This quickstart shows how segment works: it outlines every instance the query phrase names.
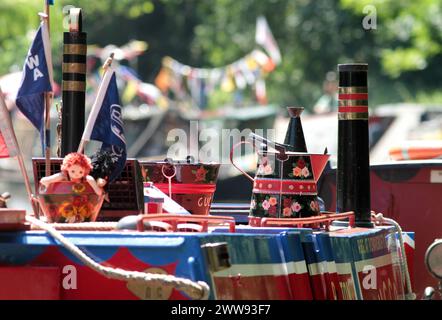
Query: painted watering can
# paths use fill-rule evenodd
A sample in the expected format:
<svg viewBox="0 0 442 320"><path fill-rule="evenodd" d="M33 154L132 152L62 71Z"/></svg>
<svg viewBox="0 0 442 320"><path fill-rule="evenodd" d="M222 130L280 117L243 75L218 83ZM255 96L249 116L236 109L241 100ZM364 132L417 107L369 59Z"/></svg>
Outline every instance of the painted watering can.
<svg viewBox="0 0 442 320"><path fill-rule="evenodd" d="M243 141L233 146L230 155L230 159L233 165L249 179L253 182L253 189L249 216L260 218L266 217L287 218L296 218L314 216L319 214L319 205L317 199L317 183L326 165L330 155L326 154L314 154L305 152L289 151L294 149L293 144L282 144L273 142L251 132L249 138L253 142ZM255 178L252 177L234 163L233 158L233 152L239 146L246 143L252 143L257 151L258 157L258 164ZM288 140L290 131L295 132L292 128L296 121L300 126L299 113L293 113L286 140ZM298 145L302 145L303 135L298 140Z"/></svg>

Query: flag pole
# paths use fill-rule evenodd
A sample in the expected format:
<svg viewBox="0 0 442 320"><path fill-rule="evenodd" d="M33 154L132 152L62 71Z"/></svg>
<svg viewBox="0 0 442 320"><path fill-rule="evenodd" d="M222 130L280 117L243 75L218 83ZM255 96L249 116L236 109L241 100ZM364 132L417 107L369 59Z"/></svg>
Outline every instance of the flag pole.
<svg viewBox="0 0 442 320"><path fill-rule="evenodd" d="M37 219L39 219L39 215L38 211L35 206L34 198L31 185L26 169L24 162L22 153L19 147L15 133L13 129L12 122L10 115L5 102L1 88L0 89L0 114L3 113L3 114L0 118L4 119L7 123L8 127L10 128L10 132L13 144L16 150L16 155L19 165L22 174L24 179L26 189L33 212Z"/></svg>
<svg viewBox="0 0 442 320"><path fill-rule="evenodd" d="M50 139L50 108L52 100L52 92L44 92L45 112L45 130L44 134L45 138L45 175L50 177L51 173L51 169L50 160L51 156ZM49 40L50 42L50 13L49 0L45 0L44 12L46 16L45 18L47 21L47 27ZM50 79L52 85L53 83L52 79Z"/></svg>
<svg viewBox="0 0 442 320"><path fill-rule="evenodd" d="M102 92L104 79L109 68L112 64L114 56L114 53L111 53L109 57L106 60L102 67L104 71L101 83L100 84L95 101L91 109L91 113L95 111L99 100L101 100L104 98L104 94ZM87 129L88 131L89 123L90 114L89 117L85 127L85 132L84 132L79 145L77 152L79 153L83 153L85 147L88 140L86 139L84 133L85 133Z"/></svg>

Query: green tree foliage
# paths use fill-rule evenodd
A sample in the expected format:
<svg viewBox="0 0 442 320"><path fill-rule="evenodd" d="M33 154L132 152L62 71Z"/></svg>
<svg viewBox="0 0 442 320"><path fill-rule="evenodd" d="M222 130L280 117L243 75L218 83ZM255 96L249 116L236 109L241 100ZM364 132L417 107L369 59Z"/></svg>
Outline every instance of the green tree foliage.
<svg viewBox="0 0 442 320"><path fill-rule="evenodd" d="M369 62L370 100L372 105L388 102L416 100L417 93L436 91L442 83L442 76L437 66L441 61L442 27L441 10L441 0L407 1L383 0L304 0L296 1L284 0L262 1L245 0L241 1L229 0L216 0L199 6L199 15L204 20L195 29L195 38L191 49L202 58L199 59L213 65L228 63L254 46L253 32L256 16L262 14L266 16L282 52L283 62L274 73L270 74L267 82L271 101L275 101L282 105L299 104L309 108L321 94L321 84L327 71L336 70L336 64L347 62ZM375 5L377 17L377 29L364 30L362 22L366 15L364 9L366 5Z"/></svg>
<svg viewBox="0 0 442 320"><path fill-rule="evenodd" d="M440 94L435 94L442 84L442 75L439 66L442 61L441 49L442 43L442 0L266 0L105 0L57 0L51 11L51 31L55 64L61 64L62 8L67 5L74 5L84 9L84 28L88 35L88 43L103 46L109 44L122 45L133 39L147 41L150 49L138 59L137 70L144 80L152 82L161 66L161 59L167 55L187 64L198 67L217 67L233 62L256 47L254 39L256 19L260 14L266 17L281 50L283 61L266 79L269 100L280 105L302 105L309 110L322 93L322 83L327 72L336 69L337 63L352 62L369 62L370 100L372 105L388 102L436 99L440 99ZM21 68L31 38L29 31L37 28L39 19L36 13L43 10L43 0L1 0L0 5L0 75L9 72L12 66ZM377 28L370 30L363 29L364 9L365 5L375 5L377 17Z"/></svg>
<svg viewBox="0 0 442 320"><path fill-rule="evenodd" d="M32 41L34 33L38 28L40 20L38 12L44 12L44 2L35 0L2 0L0 3L0 75L13 71L21 70L23 62L29 48L30 42ZM59 20L51 22L51 27L60 22ZM55 39L62 38L56 34Z"/></svg>
<svg viewBox="0 0 442 320"><path fill-rule="evenodd" d="M442 53L442 1L438 0L425 0L415 1L411 0L397 1L390 0L386 1L376 0L341 0L342 6L353 10L356 14L360 14L365 6L370 5L374 5L380 22L378 36L375 40L376 46L381 49L380 55L382 60L382 65L385 71L393 77L397 77L405 71L413 71L426 69L433 58Z"/></svg>

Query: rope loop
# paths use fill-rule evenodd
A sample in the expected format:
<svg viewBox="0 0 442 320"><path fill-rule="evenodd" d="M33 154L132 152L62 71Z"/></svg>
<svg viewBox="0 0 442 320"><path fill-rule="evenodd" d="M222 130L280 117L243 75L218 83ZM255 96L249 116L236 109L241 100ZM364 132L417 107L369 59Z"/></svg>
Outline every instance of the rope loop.
<svg viewBox="0 0 442 320"><path fill-rule="evenodd" d="M124 281L137 281L154 284L153 283L164 285L170 285L183 292L191 298L197 300L206 300L209 298L210 288L206 282L202 281L195 282L191 280L171 275L157 274L134 271L128 271L123 269L104 266L101 265L88 256L79 248L53 227L46 223L29 215L25 217L27 221L44 230L57 240L70 252L86 265L95 271L108 278Z"/></svg>
<svg viewBox="0 0 442 320"><path fill-rule="evenodd" d="M405 279L407 290L407 292L405 296L406 300L416 300L416 294L412 290L410 276L407 262L406 261L406 254L404 245L402 229L399 224L394 220L390 218L384 217L382 213L376 213L372 212L371 216L374 221L378 224L388 224L394 226L399 236L399 239L401 250L400 262L405 274Z"/></svg>

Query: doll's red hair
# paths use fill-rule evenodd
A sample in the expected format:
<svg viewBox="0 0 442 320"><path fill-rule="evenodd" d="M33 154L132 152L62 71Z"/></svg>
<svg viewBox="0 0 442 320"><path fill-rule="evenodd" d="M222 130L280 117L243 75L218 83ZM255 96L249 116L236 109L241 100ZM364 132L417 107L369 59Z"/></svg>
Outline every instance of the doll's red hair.
<svg viewBox="0 0 442 320"><path fill-rule="evenodd" d="M70 153L64 157L63 162L61 168L61 172L62 170L63 174L68 175L68 171L69 167L73 165L77 165L81 166L84 170L84 176L87 176L90 172L92 168L91 159L85 155L80 153L74 152Z"/></svg>

